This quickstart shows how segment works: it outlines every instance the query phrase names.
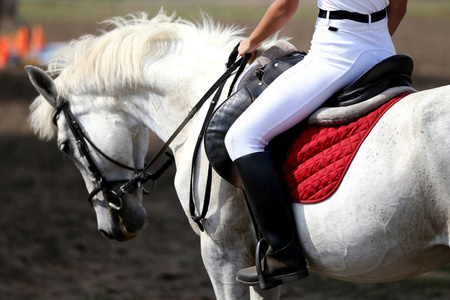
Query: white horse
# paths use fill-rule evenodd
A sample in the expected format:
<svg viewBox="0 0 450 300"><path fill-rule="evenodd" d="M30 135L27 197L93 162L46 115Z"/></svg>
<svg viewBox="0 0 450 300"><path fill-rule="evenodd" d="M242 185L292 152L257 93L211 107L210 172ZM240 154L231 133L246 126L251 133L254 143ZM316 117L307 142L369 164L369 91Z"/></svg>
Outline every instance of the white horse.
<svg viewBox="0 0 450 300"><path fill-rule="evenodd" d="M82 153L68 124L68 115L60 112L56 127L51 123L54 109L64 110L60 104L64 101L88 138L102 151L113 160L131 168L126 169L110 161L90 146L87 151L105 180L117 187L117 180L130 179L143 165L148 146L148 128L166 141L195 103L224 70L224 63L232 49L241 39L239 29L215 25L207 17L201 25L167 16L162 12L149 21L145 14L128 19L117 18L109 22L117 27L99 36L86 36L70 44L49 66L49 73L57 76L55 80L36 67L27 67L31 80L41 95L31 105L31 125L41 138L48 139L57 134L57 146L73 160L82 174L89 193L98 187L98 179L89 168L90 163ZM360 282L384 282L412 277L446 264L450 261L449 229L450 225L450 86L409 95L390 109L375 127L361 147L338 190L327 201L312 205L293 204L300 239L311 271L341 280ZM241 191L213 173L210 207L204 223L205 231L201 232L191 219L192 228L200 237L203 262L210 277L217 299L278 299L280 288L264 291L237 284L234 277L239 269L254 265L255 235ZM106 236L120 240L131 239L144 224L145 211L142 207L142 188L124 195L121 201L105 201L102 193L93 192L92 203L97 215L98 227ZM177 167L175 186L183 209L189 217L190 167L193 150L207 107L203 107L171 144ZM201 150L194 190L197 199L203 199L207 164L207 158Z"/></svg>

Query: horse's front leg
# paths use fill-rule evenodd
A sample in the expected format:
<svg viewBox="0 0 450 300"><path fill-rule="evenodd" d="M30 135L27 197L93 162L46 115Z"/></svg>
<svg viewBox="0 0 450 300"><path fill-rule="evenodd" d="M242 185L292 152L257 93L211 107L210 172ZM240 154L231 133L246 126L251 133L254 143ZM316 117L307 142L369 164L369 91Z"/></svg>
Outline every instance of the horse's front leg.
<svg viewBox="0 0 450 300"><path fill-rule="evenodd" d="M216 298L221 300L230 299L250 299L248 288L238 283L235 278L236 273L240 270L239 266L244 264L247 260L246 255L242 250L237 248L240 245L226 243L221 240L216 240L212 238L206 233L201 233L201 253L204 265L206 269L212 284ZM246 242L243 239L241 246L245 247Z"/></svg>
<svg viewBox="0 0 450 300"><path fill-rule="evenodd" d="M235 278L236 273L242 268L240 263L246 255L238 247L244 247L245 243L244 239L238 242L237 248L232 249L229 244L225 245L221 245L216 242L206 233L201 233L201 251L204 264L212 283L216 299L220 300L225 299L229 300L240 299L249 299L253 300L268 299L279 299L280 293L280 287L264 291L260 290L259 287L248 287L237 282ZM249 264L245 264L247 267Z"/></svg>
<svg viewBox="0 0 450 300"><path fill-rule="evenodd" d="M217 299L279 299L279 289L275 289L262 291L257 287L250 288L236 281L236 274L240 269L254 265L255 241L255 235L244 199L239 197L230 197L225 200L223 190L219 202L220 208L211 207L210 211L204 223L205 227L205 231L200 234L201 240L201 252L203 261L213 286L215 294Z"/></svg>
<svg viewBox="0 0 450 300"><path fill-rule="evenodd" d="M180 201L194 231L200 236L201 244L201 253L204 265L212 283L216 298L220 300L225 299L229 300L244 299L279 299L279 289L274 289L266 291L261 291L257 288L250 288L237 282L236 275L240 269L254 265L255 261L256 236L242 191L237 189L218 176L213 176L211 187L211 199L207 215L203 223L205 231L201 232L196 224L190 217L190 207L189 203L191 170L189 164L177 164L177 172L175 178L175 185ZM204 175L207 174L208 160L204 157L199 162L204 164L197 164L195 174L199 177L195 178L194 192L198 216L204 204L199 199L203 199L206 188ZM177 162L187 161L183 154L192 152L180 152L175 152Z"/></svg>

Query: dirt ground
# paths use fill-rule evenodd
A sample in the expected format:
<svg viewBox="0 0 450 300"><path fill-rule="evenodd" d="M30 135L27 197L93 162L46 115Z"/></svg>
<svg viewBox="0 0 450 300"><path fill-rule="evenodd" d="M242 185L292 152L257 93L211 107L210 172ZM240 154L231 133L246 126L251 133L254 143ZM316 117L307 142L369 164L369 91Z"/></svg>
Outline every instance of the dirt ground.
<svg viewBox="0 0 450 300"><path fill-rule="evenodd" d="M86 201L86 191L80 175L73 164L59 153L54 141L48 142L39 141L30 132L27 124L28 106L36 94L21 67L0 71L0 246L0 299L84 299L88 300L107 299L213 299L214 295L200 257L199 240L190 228L173 189L173 168L159 180L156 191L144 200L148 214L148 226L134 240L122 244L106 240L97 232L95 214ZM303 281L285 285L281 299L450 299L450 272L448 267L426 274L415 279L385 284L358 284L342 282L313 275ZM444 18L438 19L417 18L404 22L396 37L398 52L410 54L416 61L414 84L419 90L450 84L450 43L448 36L450 21ZM44 24L48 40L60 41L77 37L82 34L97 32L98 25L67 24L55 26ZM313 27L299 22L288 28L286 34L300 36L293 41L299 49L306 49Z"/></svg>

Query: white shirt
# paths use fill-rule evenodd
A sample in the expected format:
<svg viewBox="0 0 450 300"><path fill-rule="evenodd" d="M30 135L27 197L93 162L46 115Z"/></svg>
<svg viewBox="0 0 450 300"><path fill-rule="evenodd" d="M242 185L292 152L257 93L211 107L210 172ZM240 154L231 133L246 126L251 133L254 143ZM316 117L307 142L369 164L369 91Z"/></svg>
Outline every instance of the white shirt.
<svg viewBox="0 0 450 300"><path fill-rule="evenodd" d="M389 0L318 0L317 4L319 8L328 11L335 11L342 10L351 12L355 12L363 14L370 14L382 10L388 6L390 2Z"/></svg>

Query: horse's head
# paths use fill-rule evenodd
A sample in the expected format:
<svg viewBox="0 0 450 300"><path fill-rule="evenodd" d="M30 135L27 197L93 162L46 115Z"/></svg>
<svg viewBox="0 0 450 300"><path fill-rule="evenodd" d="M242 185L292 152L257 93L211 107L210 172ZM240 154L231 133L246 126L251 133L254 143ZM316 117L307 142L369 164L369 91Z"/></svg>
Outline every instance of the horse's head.
<svg viewBox="0 0 450 300"><path fill-rule="evenodd" d="M124 241L131 239L144 227L146 212L142 205L142 188L138 182L134 185L124 190L124 185L138 173L144 167L144 161L148 146L148 130L132 117L115 108L113 100L98 96L78 95L71 95L64 99L58 95L55 81L40 69L36 67L26 67L32 83L41 95L34 103L41 101L40 106L46 106L43 110L54 111L52 119L49 114L39 116L52 120L57 129L57 142L59 149L73 161L83 176L89 195L89 201L95 210L97 218L99 231L108 238ZM93 104L88 108L79 102L87 103L78 98L92 98L87 102Z"/></svg>

